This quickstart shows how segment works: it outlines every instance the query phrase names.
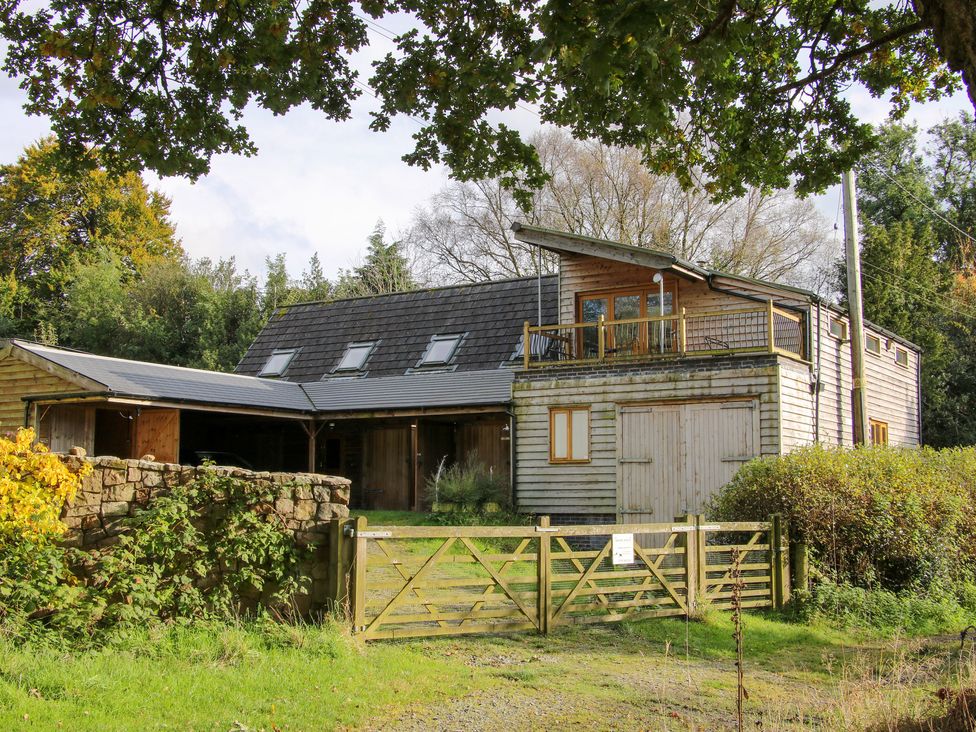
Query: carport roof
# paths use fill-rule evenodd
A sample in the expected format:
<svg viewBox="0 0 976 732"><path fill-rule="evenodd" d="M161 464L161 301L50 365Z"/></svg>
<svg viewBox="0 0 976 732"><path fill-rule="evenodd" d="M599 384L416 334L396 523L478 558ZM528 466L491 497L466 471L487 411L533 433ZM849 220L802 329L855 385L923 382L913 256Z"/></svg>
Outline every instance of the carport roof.
<svg viewBox="0 0 976 732"><path fill-rule="evenodd" d="M421 374L367 378L340 378L304 384L304 389L319 412L361 411L440 407L504 405L512 400L513 371L507 369Z"/></svg>
<svg viewBox="0 0 976 732"><path fill-rule="evenodd" d="M106 396L184 403L191 403L299 412L313 412L314 406L299 384L240 375L108 357L42 345L28 341L11 340L10 345L46 362L71 372L86 382L85 391ZM91 381L104 388L103 393L92 386Z"/></svg>

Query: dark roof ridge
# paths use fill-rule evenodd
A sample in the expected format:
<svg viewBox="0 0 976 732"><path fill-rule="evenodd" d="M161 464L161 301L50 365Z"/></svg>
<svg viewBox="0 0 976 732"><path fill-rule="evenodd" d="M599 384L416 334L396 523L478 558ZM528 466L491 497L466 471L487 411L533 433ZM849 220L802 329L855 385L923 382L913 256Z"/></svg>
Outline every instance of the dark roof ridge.
<svg viewBox="0 0 976 732"><path fill-rule="evenodd" d="M403 295L417 295L447 290L474 288L539 279L539 275L528 275L521 277L516 277L493 280L418 288L414 290L403 290L394 292L330 299L323 299L298 302L280 306L275 312L298 306L323 304L328 305L339 303L382 298ZM551 273L540 276L543 280L557 277L557 273Z"/></svg>

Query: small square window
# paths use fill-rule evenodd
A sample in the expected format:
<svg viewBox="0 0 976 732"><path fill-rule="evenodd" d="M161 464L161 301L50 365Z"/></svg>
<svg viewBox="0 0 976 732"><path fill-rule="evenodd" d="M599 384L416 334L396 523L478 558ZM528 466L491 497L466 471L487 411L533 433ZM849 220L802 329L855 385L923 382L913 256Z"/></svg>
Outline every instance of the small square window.
<svg viewBox="0 0 976 732"><path fill-rule="evenodd" d="M870 422L870 434L871 444L875 446L883 446L888 445L888 423L879 420L871 419Z"/></svg>
<svg viewBox="0 0 976 732"><path fill-rule="evenodd" d="M299 349L276 349L272 353L257 376L263 377L270 376L280 376L286 371L295 355Z"/></svg>
<svg viewBox="0 0 976 732"><path fill-rule="evenodd" d="M346 371L358 371L363 369L369 357L376 345L376 342L363 342L361 343L350 343L338 365L333 369L337 372Z"/></svg>
<svg viewBox="0 0 976 732"><path fill-rule="evenodd" d="M867 335L865 341L865 350L875 355L881 355L881 342L879 337L872 335Z"/></svg>
<svg viewBox="0 0 976 732"><path fill-rule="evenodd" d="M441 365L449 363L453 357L462 339L462 335L435 335L428 346L427 350L421 359L419 364L420 366L431 365Z"/></svg>
<svg viewBox="0 0 976 732"><path fill-rule="evenodd" d="M830 334L835 337L841 340L847 340L847 326L845 322L836 318L832 318L830 322Z"/></svg>
<svg viewBox="0 0 976 732"><path fill-rule="evenodd" d="M909 355L907 350L899 347L895 351L895 360L897 364L903 367L907 368L909 365Z"/></svg>
<svg viewBox="0 0 976 732"><path fill-rule="evenodd" d="M549 436L550 450L550 463L588 462L590 458L589 452L590 430L590 411L589 407L550 408L550 432Z"/></svg>

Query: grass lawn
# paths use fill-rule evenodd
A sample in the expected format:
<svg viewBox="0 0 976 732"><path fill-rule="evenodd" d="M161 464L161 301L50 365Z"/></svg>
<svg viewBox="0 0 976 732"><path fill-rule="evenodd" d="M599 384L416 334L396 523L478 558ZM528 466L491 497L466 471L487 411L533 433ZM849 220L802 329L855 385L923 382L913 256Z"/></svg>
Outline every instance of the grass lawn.
<svg viewBox="0 0 976 732"><path fill-rule="evenodd" d="M731 730L735 705L734 653L729 617L716 614L700 622L666 619L621 625L571 628L544 638L533 634L474 638L450 638L362 644L334 626L295 628L272 626L174 628L127 633L99 649L84 651L0 639L0 730L319 730L344 729L457 730L586 729ZM934 692L946 683L976 685L972 649L960 651L958 639L893 641L786 623L767 615L746 616L746 716L750 729L894 730L900 717L920 717L939 710Z"/></svg>

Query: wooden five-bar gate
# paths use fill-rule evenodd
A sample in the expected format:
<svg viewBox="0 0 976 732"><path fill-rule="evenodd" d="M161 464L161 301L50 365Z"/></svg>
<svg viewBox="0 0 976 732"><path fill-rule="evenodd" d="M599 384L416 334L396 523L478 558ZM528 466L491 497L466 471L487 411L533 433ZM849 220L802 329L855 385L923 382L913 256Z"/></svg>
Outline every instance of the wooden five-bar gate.
<svg viewBox="0 0 976 732"><path fill-rule="evenodd" d="M545 633L558 625L609 622L664 616L691 616L702 606L730 608L732 595L733 553L737 550L743 608L780 607L789 599L789 540L777 515L765 522L707 523L702 516L685 516L670 523L554 526L543 516L535 526L368 526L365 518L335 522L332 538L332 580L336 597L352 618L354 632L370 639L536 630Z"/></svg>

